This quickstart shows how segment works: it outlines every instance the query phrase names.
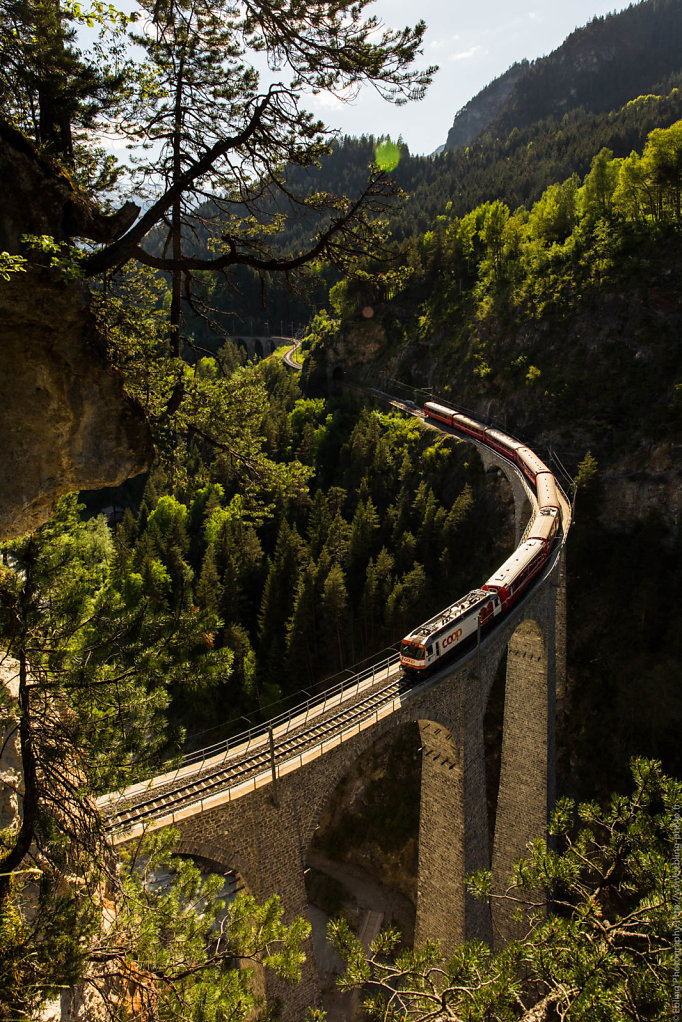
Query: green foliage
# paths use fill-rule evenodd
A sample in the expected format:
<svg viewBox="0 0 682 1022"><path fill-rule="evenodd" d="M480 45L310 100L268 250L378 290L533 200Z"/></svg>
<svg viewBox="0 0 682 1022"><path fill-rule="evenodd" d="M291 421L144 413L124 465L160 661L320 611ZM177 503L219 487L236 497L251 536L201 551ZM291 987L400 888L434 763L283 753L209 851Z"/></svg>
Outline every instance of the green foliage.
<svg viewBox="0 0 682 1022"><path fill-rule="evenodd" d="M20 239L33 253L32 261L37 262L35 256L39 253L49 258L47 265L59 275L60 279L66 283L83 277L82 261L85 253L64 242L58 244L50 235L41 235L23 234Z"/></svg>
<svg viewBox="0 0 682 1022"><path fill-rule="evenodd" d="M48 780L49 795L41 811L60 814L65 782L69 795L81 803L89 791L101 792L136 773L145 776L177 735L164 730L165 715L172 693L209 687L229 672L230 653L211 649L205 636L219 626L219 620L208 611L193 609L185 591L188 579L176 518L163 529L152 519L155 544L135 559L114 544L102 518L84 524L79 518L74 498L62 500L55 518L38 533L10 543L14 567L3 571L0 580L0 619L4 648L21 663L30 663L31 683L27 689L26 725L33 728L32 746L37 768ZM83 788L69 784L61 774L64 742L81 764ZM52 698L63 704L69 725L50 718L48 706Z"/></svg>
<svg viewBox="0 0 682 1022"><path fill-rule="evenodd" d="M575 480L575 485L581 488L589 487L593 484L597 477L598 471L598 466L596 458L592 455L591 451L587 451L584 457L578 467L578 471Z"/></svg>
<svg viewBox="0 0 682 1022"><path fill-rule="evenodd" d="M145 547L132 552L115 541L102 519L82 522L74 498L62 501L55 518L38 532L10 544L11 565L0 573L0 624L4 646L16 660L19 684L18 703L3 699L3 725L18 728L24 777L22 821L0 835L0 946L2 950L0 1001L6 1017L32 1017L47 997L82 980L108 990L107 1003L120 1006L145 1004L159 1020L201 1008L203 1018L247 1017L255 1004L248 974L232 972L235 957L257 961L295 982L301 963L300 945L308 930L301 921L284 928L276 899L258 908L252 899L240 898L216 941L212 927L220 907L215 880L202 885L193 867L175 864L176 882L160 889L154 879L168 862L170 844L157 834L141 850L145 863L129 863L128 871L111 872L93 796L157 768L172 736L166 723L169 704L191 690L199 699L218 677L224 683L233 657L227 648L217 649L207 637L222 626L214 607L196 607L186 591L192 582L186 527L192 511L168 494L148 513ZM248 654L242 655L241 672L246 679ZM207 558L203 578L211 577ZM212 494L201 494L205 508Z"/></svg>
<svg viewBox="0 0 682 1022"><path fill-rule="evenodd" d="M507 893L493 897L516 906L526 923L526 934L495 954L482 944L463 944L447 962L435 941L391 960L395 935L382 935L371 945L369 958L343 921L330 922L329 933L348 970L339 982L344 990L372 984L363 1006L368 1019L422 1020L428 1018L485 1020L493 1017L503 1022L559 1017L590 1021L621 1022L645 1018L662 1022L672 1012L676 870L674 846L678 841L682 784L664 776L658 763L636 759L631 766L635 790L628 796L614 796L604 811L594 804L576 806L570 799L559 803L550 828L550 840L559 844L558 852L541 837L532 844L528 857L516 864ZM471 878L470 889L480 897L491 900L490 876L484 873Z"/></svg>
<svg viewBox="0 0 682 1022"><path fill-rule="evenodd" d="M66 884L54 860L43 867L39 890L23 882L19 873L4 899L0 919L0 1004L5 1018L26 1019L34 1017L46 999L79 983L84 997L120 1021L143 1017L160 1021L190 1017L208 1022L262 1018L265 1005L254 979L254 969L270 969L287 982L297 982L304 959L301 946L311 928L300 918L285 926L280 901L275 895L259 906L249 894L239 893L228 907L222 897L223 877L202 875L190 861L172 856L176 832L161 830L122 850L116 872L107 875L95 861L81 857L77 865L80 884Z"/></svg>
<svg viewBox="0 0 682 1022"><path fill-rule="evenodd" d="M5 251L0 252L0 277L6 281L11 279L12 274L25 272L26 258L19 255L13 255Z"/></svg>

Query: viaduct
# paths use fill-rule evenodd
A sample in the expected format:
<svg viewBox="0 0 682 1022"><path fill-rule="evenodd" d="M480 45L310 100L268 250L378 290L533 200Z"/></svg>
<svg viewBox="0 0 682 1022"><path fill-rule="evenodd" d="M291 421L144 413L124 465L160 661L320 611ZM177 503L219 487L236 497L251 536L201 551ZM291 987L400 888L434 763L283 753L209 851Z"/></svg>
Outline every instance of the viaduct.
<svg viewBox="0 0 682 1022"><path fill-rule="evenodd" d="M465 875L480 868L492 869L495 890L504 891L514 863L531 839L543 833L554 798L556 703L565 685L565 598L563 546L558 544L541 579L470 654L410 688L400 673L396 657L240 739L197 756L175 772L99 800L118 841L126 841L146 828L173 824L181 833L177 852L192 856L219 872L233 870L259 901L278 892L288 919L308 913L304 871L312 838L332 793L359 756L389 732L416 722L421 750L421 785L415 942L438 937L449 951L464 939L481 938L496 946L513 936L517 925L506 908L488 909L465 892ZM484 718L493 682L506 651L507 655L501 770L493 830L489 834L484 743ZM301 983L295 988L268 987L283 998L285 1020L300 1020L318 995L318 983L311 941ZM506 473L515 496L517 539L536 499L515 468L489 451L480 450L485 463ZM571 519L568 502L564 508L564 539Z"/></svg>
<svg viewBox="0 0 682 1022"><path fill-rule="evenodd" d="M260 358L265 358L272 354L276 349L284 344L291 343L292 338L281 336L268 336L244 335L231 335L229 339L236 345L244 348L249 359Z"/></svg>

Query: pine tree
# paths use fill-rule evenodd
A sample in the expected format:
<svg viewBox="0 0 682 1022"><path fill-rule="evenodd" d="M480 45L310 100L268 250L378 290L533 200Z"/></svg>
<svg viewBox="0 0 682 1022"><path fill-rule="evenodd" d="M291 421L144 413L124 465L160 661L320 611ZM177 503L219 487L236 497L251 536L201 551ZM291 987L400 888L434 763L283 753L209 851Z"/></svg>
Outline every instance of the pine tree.
<svg viewBox="0 0 682 1022"><path fill-rule="evenodd" d="M547 836L538 836L515 867L507 891L501 895L492 894L491 875L484 871L469 878L468 889L482 900L506 904L526 922L523 935L495 953L476 940L462 944L447 962L437 940L396 956L400 935L386 930L379 935L367 953L343 919L333 921L328 930L348 968L339 985L346 990L362 987L371 991L362 1004L368 1020L402 1019L417 1022L438 1018L439 1022L459 1022L464 1018L519 1022L558 1019L667 1022L675 1012L679 996L673 980L676 923L679 911L674 890L679 890L679 806L682 799L681 782L664 776L659 763L636 759L631 765L635 788L628 796L616 795L603 809L594 803L577 806L570 800L562 800L555 811Z"/></svg>
<svg viewBox="0 0 682 1022"><path fill-rule="evenodd" d="M293 690L300 688L304 679L308 683L313 684L317 679L319 671L320 621L320 588L318 580L318 572L313 562L309 561L300 574L291 616L287 622L286 659L289 682L289 687Z"/></svg>
<svg viewBox="0 0 682 1022"><path fill-rule="evenodd" d="M379 527L379 517L370 497L358 503L351 527L348 545L347 562L347 581L350 599L354 602L359 598L365 578L366 570L369 559L374 552L375 537Z"/></svg>
<svg viewBox="0 0 682 1022"><path fill-rule="evenodd" d="M218 616L222 597L223 589L220 583L216 562L215 549L213 544L209 544L203 559L201 571L195 592L198 603L207 610Z"/></svg>
<svg viewBox="0 0 682 1022"><path fill-rule="evenodd" d="M276 546L265 583L258 619L258 675L262 684L281 685L285 660L286 640L286 626L291 613L293 596L295 592L304 548L297 530L283 520L278 534Z"/></svg>
<svg viewBox="0 0 682 1022"><path fill-rule="evenodd" d="M79 19L73 6L54 0L2 0L0 7L0 103L8 118L16 123L53 156L71 165L75 164L74 131L95 130L102 112L110 112L120 104L119 92L124 76L110 70L105 62L83 55L76 43L76 29Z"/></svg>
<svg viewBox="0 0 682 1022"><path fill-rule="evenodd" d="M346 635L348 597L344 572L340 564L333 562L323 584L321 610L323 634L327 636L327 643L328 655L332 657L332 650L336 645L336 668L340 669L344 666L345 658L345 651L348 646Z"/></svg>

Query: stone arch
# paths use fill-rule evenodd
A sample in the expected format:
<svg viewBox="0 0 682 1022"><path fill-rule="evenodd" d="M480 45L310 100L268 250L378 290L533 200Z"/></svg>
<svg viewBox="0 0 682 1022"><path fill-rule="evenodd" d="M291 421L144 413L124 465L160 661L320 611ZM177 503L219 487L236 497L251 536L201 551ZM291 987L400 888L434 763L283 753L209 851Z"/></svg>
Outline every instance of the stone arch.
<svg viewBox="0 0 682 1022"><path fill-rule="evenodd" d="M312 928L312 958L318 981L325 988L332 982L333 961L326 937L326 927L330 912L314 895L322 891L320 874L345 887L350 901L359 912L360 931L364 940L372 940L379 927L399 918L402 931L412 936L415 914L404 895L365 873L366 863L353 859L347 863L334 854L334 846L315 847L314 838L320 825L324 826L325 814L345 781L352 776L354 767L368 753L383 741L389 742L410 725L415 729L412 740L415 753L420 745L415 721L405 715L395 715L363 731L314 762L314 779L311 770L310 785L304 784L305 800L297 793L292 793L298 808L297 827L302 866L305 872L306 914ZM354 785L348 791L352 792L351 805L359 792Z"/></svg>
<svg viewBox="0 0 682 1022"><path fill-rule="evenodd" d="M338 755L328 755L323 758L327 761L322 764L323 778L316 786L314 802L306 816L301 835L304 856L306 858L312 846L313 837L319 826L324 812L335 792L350 772L355 762L392 732L397 736L399 731L407 725L417 723L416 718L395 715L375 727L361 732L352 742L352 755L347 755L347 747L340 747Z"/></svg>
<svg viewBox="0 0 682 1022"><path fill-rule="evenodd" d="M555 739L555 681L553 632L548 623L528 615L516 625L508 641L501 762L493 845L492 865L494 888L498 894L506 890L514 861L523 855L530 842L545 833L548 817L554 801ZM493 908L493 934L496 945L500 946L521 933L522 924L512 920L514 906L496 902Z"/></svg>
<svg viewBox="0 0 682 1022"><path fill-rule="evenodd" d="M231 339L235 345L243 350L246 356L247 360L253 357L252 345L250 343L250 338L243 336L236 336L231 338Z"/></svg>
<svg viewBox="0 0 682 1022"><path fill-rule="evenodd" d="M323 791L317 792L311 817L310 838L304 850L309 917L313 930L313 940L318 973L324 986L330 981L330 959L325 937L327 920L336 910L314 896L325 891L324 877L345 888L348 900L358 912L359 932L366 942L372 940L381 926L396 925L411 943L414 935L417 889L417 851L420 793L420 740L417 722L405 717L382 729L380 736L370 730L371 742L359 735L361 748L355 743L351 756L339 754L335 768L326 775ZM360 806L363 817L367 820L367 796L372 795L371 807L377 806L377 798L383 808L398 813L406 808L403 798L408 784L410 788L409 810L414 816L401 831L399 841L387 849L376 830L361 854L338 854L337 827L347 825L346 813L356 814ZM319 823L323 831L331 824L331 842L316 844ZM361 841L369 836L363 824L356 832ZM401 772L399 764L410 764Z"/></svg>
<svg viewBox="0 0 682 1022"><path fill-rule="evenodd" d="M418 836L416 944L431 938L440 938L451 952L461 941L475 938L491 940L490 911L466 893L465 878L468 873L489 866L489 850L482 720L480 687L472 685L470 673L457 668L453 673L450 694L443 692L433 704L431 695L425 695L427 704L396 715L357 736L352 749L342 747L337 756L326 757L324 781L318 774L314 805L310 806L307 833L301 833L306 860L324 809L354 762L382 738L409 724L416 724L415 739L419 736L421 757Z"/></svg>
<svg viewBox="0 0 682 1022"><path fill-rule="evenodd" d="M201 873L217 874L224 877L225 883L222 891L219 895L225 902L225 907L213 925L217 929L229 914L230 904L236 894L244 891L252 893L241 872L232 865L226 865L226 859L230 858L222 848L218 849L214 843L181 837L174 851L179 858L187 858L192 860ZM264 996L266 992L266 981L265 970L261 964L250 959L235 959L236 967L250 970L253 989L257 996Z"/></svg>
<svg viewBox="0 0 682 1022"><path fill-rule="evenodd" d="M265 348L264 342L263 338L255 337L253 340L253 357L264 358L266 353Z"/></svg>
<svg viewBox="0 0 682 1022"><path fill-rule="evenodd" d="M245 870L237 855L232 855L229 850L215 842L199 840L193 837L184 836L181 829L179 839L174 849L174 854L181 858L191 858L203 872L209 872L221 875L234 875L236 888L251 893L251 888L248 882Z"/></svg>

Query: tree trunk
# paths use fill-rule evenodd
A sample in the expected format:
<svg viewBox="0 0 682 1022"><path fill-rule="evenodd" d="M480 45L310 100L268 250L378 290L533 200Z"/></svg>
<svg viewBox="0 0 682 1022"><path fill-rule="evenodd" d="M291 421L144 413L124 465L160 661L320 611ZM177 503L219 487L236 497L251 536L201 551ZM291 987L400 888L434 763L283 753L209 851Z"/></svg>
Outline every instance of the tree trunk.
<svg viewBox="0 0 682 1022"><path fill-rule="evenodd" d="M170 344L171 352L174 357L181 357L182 285L182 271L176 268L172 272L172 287L170 317ZM181 140L183 116L182 106L183 90L184 56L180 57L175 95L172 184L178 181L182 173L181 156ZM172 203L171 216L171 244L173 260L177 262L182 258L182 206L180 194Z"/></svg>

